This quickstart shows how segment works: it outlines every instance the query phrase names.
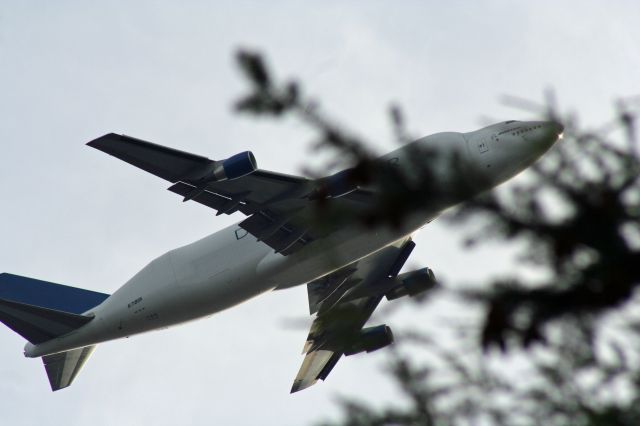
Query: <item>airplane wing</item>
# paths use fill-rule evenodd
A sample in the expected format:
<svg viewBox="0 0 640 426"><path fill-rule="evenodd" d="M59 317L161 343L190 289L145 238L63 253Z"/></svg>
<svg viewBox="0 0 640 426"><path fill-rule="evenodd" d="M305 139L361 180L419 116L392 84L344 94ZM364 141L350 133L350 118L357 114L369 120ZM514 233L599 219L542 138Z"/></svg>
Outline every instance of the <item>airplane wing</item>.
<svg viewBox="0 0 640 426"><path fill-rule="evenodd" d="M291 388L292 393L302 390L314 384L320 379L324 381L343 355L349 355L365 351L369 352L380 348L392 342L393 338L390 330L386 325L362 329L375 310L383 297L398 284L395 279L416 244L408 237L361 260L356 264L345 267L307 285L310 313L318 313L313 323L303 350L306 356Z"/></svg>
<svg viewBox="0 0 640 426"><path fill-rule="evenodd" d="M244 229L279 253L286 255L293 253L328 232L325 227L315 226L310 219L311 211L308 207L315 202L308 196L314 189L314 181L301 177L262 170L258 169L251 173L236 179L201 183L204 176L213 170L217 162L201 156L162 146L127 136L109 133L86 144L173 183L169 190L184 197L184 201L192 200L216 210L218 214L231 214L238 211L249 217L239 224ZM369 202L371 194L367 191L359 189L339 198L329 200L342 209L361 209Z"/></svg>

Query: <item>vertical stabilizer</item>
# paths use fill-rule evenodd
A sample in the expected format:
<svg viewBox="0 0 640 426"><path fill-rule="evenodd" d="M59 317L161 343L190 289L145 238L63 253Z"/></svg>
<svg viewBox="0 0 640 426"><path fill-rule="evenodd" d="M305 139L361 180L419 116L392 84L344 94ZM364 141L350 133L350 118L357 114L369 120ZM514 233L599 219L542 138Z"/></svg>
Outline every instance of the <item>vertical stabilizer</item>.
<svg viewBox="0 0 640 426"><path fill-rule="evenodd" d="M92 291L6 273L0 273L0 321L30 342L31 345L37 345L67 334L89 323L93 318L92 314L82 315L107 299L109 295ZM68 387L73 381L96 346L90 346L45 356L42 359L53 391Z"/></svg>
<svg viewBox="0 0 640 426"><path fill-rule="evenodd" d="M95 345L46 356L42 358L48 376L52 391L56 391L69 386L78 374L85 363L95 349Z"/></svg>

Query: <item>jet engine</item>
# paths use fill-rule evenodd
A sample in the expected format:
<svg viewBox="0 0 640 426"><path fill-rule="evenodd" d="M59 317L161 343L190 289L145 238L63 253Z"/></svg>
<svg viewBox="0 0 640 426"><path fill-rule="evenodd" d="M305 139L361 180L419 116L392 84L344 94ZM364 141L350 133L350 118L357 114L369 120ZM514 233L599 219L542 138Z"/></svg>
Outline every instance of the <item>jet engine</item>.
<svg viewBox="0 0 640 426"><path fill-rule="evenodd" d="M357 334L353 344L343 352L347 356L356 354L367 351L367 353L375 351L391 344L394 340L392 330L386 325L381 325L379 326L364 328Z"/></svg>
<svg viewBox="0 0 640 426"><path fill-rule="evenodd" d="M386 298L389 300L393 300L407 295L412 297L431 289L435 287L437 283L434 273L430 268L426 267L421 269L398 275L396 279L401 284L395 287L386 294Z"/></svg>
<svg viewBox="0 0 640 426"><path fill-rule="evenodd" d="M257 162L251 151L246 151L234 155L226 159L218 161L214 161L211 167L205 172L203 176L193 181L196 184L204 182L212 182L237 179L252 173L257 170Z"/></svg>
<svg viewBox="0 0 640 426"><path fill-rule="evenodd" d="M347 169L329 176L322 178L317 181L318 185L314 191L308 196L312 199L325 198L337 198L350 193L358 189L358 185L354 181L353 176L353 169Z"/></svg>
<svg viewBox="0 0 640 426"><path fill-rule="evenodd" d="M221 169L226 179L230 180L242 177L252 173L257 169L257 162L251 151L246 151L232 156L226 159L221 161L222 165Z"/></svg>

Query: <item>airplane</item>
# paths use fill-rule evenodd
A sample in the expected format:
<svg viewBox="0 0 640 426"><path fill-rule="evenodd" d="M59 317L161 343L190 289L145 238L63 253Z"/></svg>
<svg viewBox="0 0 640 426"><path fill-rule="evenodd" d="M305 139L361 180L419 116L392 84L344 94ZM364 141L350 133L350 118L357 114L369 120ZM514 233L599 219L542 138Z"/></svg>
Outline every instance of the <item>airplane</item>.
<svg viewBox="0 0 640 426"><path fill-rule="evenodd" d="M393 343L393 335L388 325L364 326L383 298L390 300L422 294L438 284L430 267L399 273L415 246L411 236L447 209L498 185L535 163L562 135L563 125L552 121L521 121L509 120L468 133L444 132L420 138L376 159L377 164L388 164L422 186L423 180L411 178L420 173L415 164L432 171L430 186L446 189L430 195L429 202L419 204L396 227L378 223L373 229L358 221L334 221L327 224L316 220L319 205L334 207L338 217L365 210L375 203L380 187L354 184L343 171L324 178L312 179L259 169L250 150L219 161L111 132L86 144L170 182L169 191L217 211L215 215L241 213L247 218L188 245L170 251L152 261L111 295L7 273L0 274L0 321L27 340L23 354L30 358L42 357L52 391L69 387L98 343L168 327L221 312L265 292L307 284L310 315L315 315L304 349L305 357L291 389L291 394L326 379L341 357L378 350ZM447 190L454 180L468 183L463 196ZM445 162L448 157L457 159L457 168Z"/></svg>

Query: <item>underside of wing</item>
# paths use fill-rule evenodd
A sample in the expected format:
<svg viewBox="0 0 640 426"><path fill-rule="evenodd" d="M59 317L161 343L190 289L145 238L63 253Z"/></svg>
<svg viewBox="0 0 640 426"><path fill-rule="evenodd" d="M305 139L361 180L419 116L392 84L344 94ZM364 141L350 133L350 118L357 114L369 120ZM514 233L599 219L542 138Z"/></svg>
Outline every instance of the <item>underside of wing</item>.
<svg viewBox="0 0 640 426"><path fill-rule="evenodd" d="M306 355L302 365L295 379L291 392L296 392L312 385L320 379L324 381L342 356L365 352L370 352L390 344L394 340L389 328L384 325L362 329L385 295L396 283L393 279L399 272L415 245L411 240L407 237L358 262L308 284L309 302L310 311L318 313L312 325L303 351Z"/></svg>
<svg viewBox="0 0 640 426"><path fill-rule="evenodd" d="M291 394L307 388L316 383L318 379L324 380L338 361L342 355L342 353L338 353L328 350L317 350L308 354L305 358L298 374L294 381L291 391Z"/></svg>
<svg viewBox="0 0 640 426"><path fill-rule="evenodd" d="M241 227L261 241L283 255L288 255L330 232L326 225L319 226L312 209L316 202L309 197L314 188L314 181L301 177L257 169L253 155L248 152L244 160L234 160L235 156L225 160L215 161L205 157L177 150L127 136L110 133L92 141L87 144L173 183L169 190L182 196L184 201L192 200L215 210L218 215L240 212L248 217L240 223ZM370 192L357 190L341 197L329 201L338 207L343 211L362 208L370 199Z"/></svg>

